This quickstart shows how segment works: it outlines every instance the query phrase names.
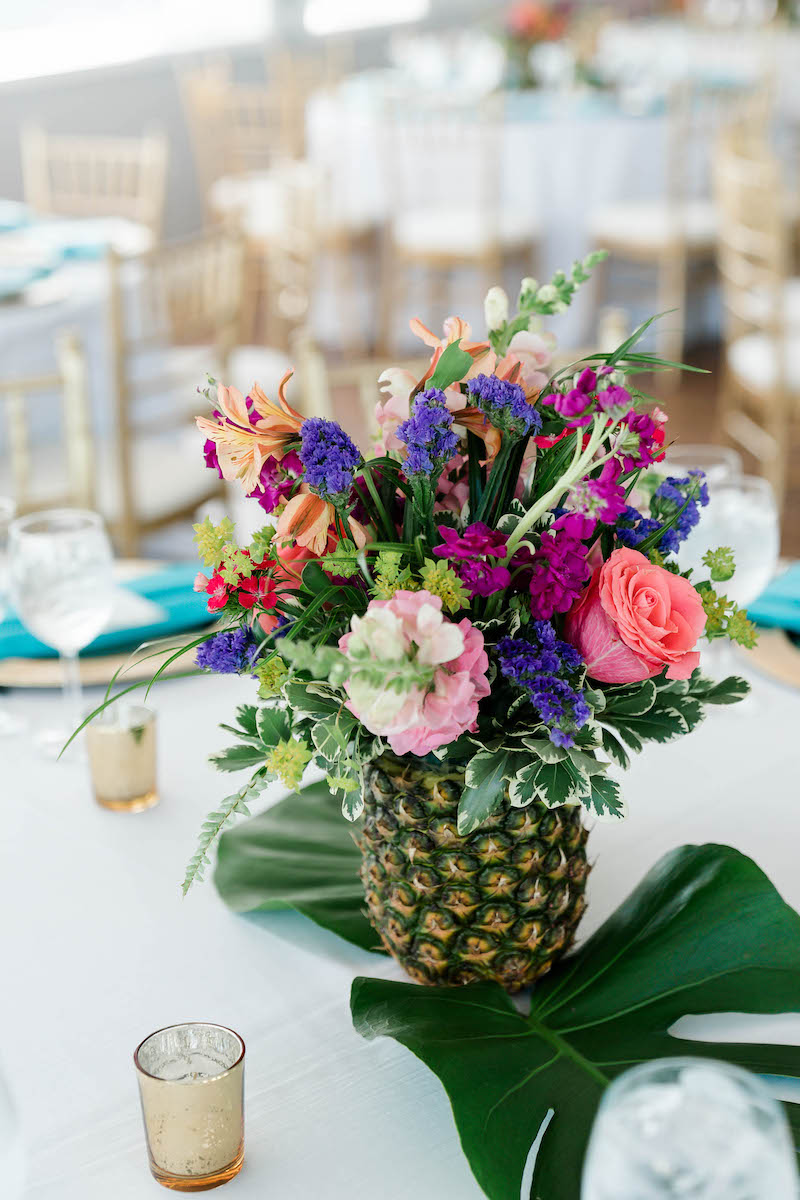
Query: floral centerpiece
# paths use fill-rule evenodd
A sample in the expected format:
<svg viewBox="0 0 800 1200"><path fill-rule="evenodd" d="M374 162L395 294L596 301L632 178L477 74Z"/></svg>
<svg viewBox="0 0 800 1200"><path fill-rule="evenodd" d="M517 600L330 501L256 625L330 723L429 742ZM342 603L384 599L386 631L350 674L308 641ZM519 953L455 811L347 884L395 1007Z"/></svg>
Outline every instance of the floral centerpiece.
<svg viewBox="0 0 800 1200"><path fill-rule="evenodd" d="M709 499L701 473L675 478L653 467L665 456L666 416L637 386L638 378L664 365L634 347L645 326L615 350L553 369L553 340L539 329L542 316L562 313L598 258L596 254L542 286L524 279L514 315L500 288L486 296L488 338L476 342L462 319L448 318L441 338L414 320L412 328L433 352L421 380L398 368L380 375L379 446L365 456L337 422L298 413L287 400L289 375L271 402L255 384L246 397L230 386L208 384L209 415L198 418L208 467L241 484L266 523L248 545L238 545L230 520L195 527L205 570L195 583L223 624L201 642L196 662L208 672L239 673L257 680L259 702L240 707L228 730L235 743L211 758L220 771L249 771L249 778L208 817L184 887L200 875L219 831L274 779L297 790L308 766L322 771L354 829L363 856L362 877L369 916L385 947L422 983L461 983L487 977L514 991L538 978L570 944L585 906L587 816L618 820L625 812L617 776L647 741L666 742L694 730L708 704L731 703L747 691L742 680L709 681L700 675L698 639L726 636L750 645L755 634L745 615L713 587L734 571L727 548L708 553L700 578L680 569L679 549Z"/></svg>
<svg viewBox="0 0 800 1200"><path fill-rule="evenodd" d="M531 52L541 43L558 41L565 35L569 22L569 7L562 2L552 4L542 0L515 0L508 7L504 15L503 28L503 43L506 55L506 86L520 88L535 88L538 82L530 62Z"/></svg>

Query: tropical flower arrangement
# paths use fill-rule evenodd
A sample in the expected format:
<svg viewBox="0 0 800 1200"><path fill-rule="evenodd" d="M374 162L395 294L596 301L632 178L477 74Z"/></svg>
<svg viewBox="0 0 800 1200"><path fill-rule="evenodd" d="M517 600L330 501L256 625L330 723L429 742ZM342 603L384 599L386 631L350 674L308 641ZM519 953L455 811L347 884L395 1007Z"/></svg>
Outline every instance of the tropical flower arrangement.
<svg viewBox="0 0 800 1200"><path fill-rule="evenodd" d="M272 780L298 790L307 768L318 768L357 830L369 916L387 948L422 982L461 982L491 976L513 990L539 976L569 944L585 904L586 832L581 814L620 819L625 811L616 774L647 741L667 742L694 729L708 704L731 703L748 690L741 679L713 682L700 676L698 641L726 636L749 646L755 637L750 621L714 585L734 572L726 547L708 554L702 579L680 569L679 548L709 499L701 473L672 478L657 467L667 447L666 415L636 384L640 376L665 367L657 357L634 349L647 324L617 348L556 369L553 338L541 330L541 317L562 313L601 256L597 253L543 286L525 278L514 315L501 288L486 296L487 338L475 342L464 320L448 318L441 338L414 320L411 326L433 353L422 378L391 368L376 381L379 446L365 456L336 421L300 415L288 402L289 375L272 402L256 384L246 396L212 380L205 390L211 412L197 419L209 468L238 483L264 512L265 524L248 545L238 545L230 520L195 527L204 567L195 584L221 622L197 648L197 664L206 671L253 676L260 702L241 706L229 731L235 743L211 758L220 771L250 771L247 782L207 818L184 887L201 875L216 836Z"/></svg>

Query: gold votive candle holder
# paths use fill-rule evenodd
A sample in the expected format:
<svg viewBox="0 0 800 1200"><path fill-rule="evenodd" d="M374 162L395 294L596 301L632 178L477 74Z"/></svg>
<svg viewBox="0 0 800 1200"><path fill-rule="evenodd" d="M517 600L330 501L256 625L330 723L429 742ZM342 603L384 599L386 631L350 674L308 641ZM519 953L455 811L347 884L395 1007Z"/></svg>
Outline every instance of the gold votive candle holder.
<svg viewBox="0 0 800 1200"><path fill-rule="evenodd" d="M153 807L159 800L156 783L156 717L154 711L139 705L119 704L110 705L86 727L86 744L95 799L103 807L117 811L140 812Z"/></svg>
<svg viewBox="0 0 800 1200"><path fill-rule="evenodd" d="M152 1033L142 1041L134 1053L151 1173L158 1182L169 1189L188 1192L207 1190L222 1185L240 1173L244 1154L243 1090L245 1044L239 1035L226 1027L210 1023L194 1022L174 1025Z"/></svg>

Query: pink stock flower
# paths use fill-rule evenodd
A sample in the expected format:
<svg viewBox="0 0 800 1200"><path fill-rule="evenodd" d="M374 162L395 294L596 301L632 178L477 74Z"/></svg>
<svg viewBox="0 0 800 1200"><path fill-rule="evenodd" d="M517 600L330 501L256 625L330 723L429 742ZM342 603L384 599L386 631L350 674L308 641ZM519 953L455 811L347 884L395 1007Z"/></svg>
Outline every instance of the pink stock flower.
<svg viewBox="0 0 800 1200"><path fill-rule="evenodd" d="M348 707L370 731L385 737L396 754L412 753L422 756L455 740L461 733L475 728L479 700L489 694L488 663L482 635L466 617L456 625L443 616L441 598L424 591L417 592L399 591L388 601L372 600L364 617L353 617L350 632L339 639L339 647L350 660L353 669L344 687L349 697ZM380 668L380 683L376 683L376 668Z"/></svg>
<svg viewBox="0 0 800 1200"><path fill-rule="evenodd" d="M657 675L666 667L668 679L687 679L699 664L699 653L694 648L705 627L705 616L700 596L687 580L653 564L640 552L626 548L615 550L604 564L596 569L587 590L565 618L565 637L582 654L590 677L600 682L618 684L638 682Z"/></svg>

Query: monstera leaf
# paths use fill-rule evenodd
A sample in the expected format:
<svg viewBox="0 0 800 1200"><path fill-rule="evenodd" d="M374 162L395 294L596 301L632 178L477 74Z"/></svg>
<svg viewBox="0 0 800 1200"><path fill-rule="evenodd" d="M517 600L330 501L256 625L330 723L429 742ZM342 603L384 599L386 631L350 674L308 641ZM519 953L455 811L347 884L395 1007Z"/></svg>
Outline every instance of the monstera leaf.
<svg viewBox="0 0 800 1200"><path fill-rule="evenodd" d="M226 832L220 840L215 883L224 901L237 912L294 909L365 950L380 950L379 939L363 914L364 895L358 872L361 856L353 840L353 827L342 817L341 805L332 798L328 784L318 782L286 798L262 814Z"/></svg>
<svg viewBox="0 0 800 1200"><path fill-rule="evenodd" d="M800 920L753 861L728 847L709 845L681 847L661 860L626 901L582 947L535 987L530 1014L522 1015L497 985L482 984L460 989L427 987L359 977L353 984L351 1003L355 1028L366 1037L392 1036L408 1048L438 1075L450 1098L462 1145L478 1182L491 1200L518 1200L525 1161L542 1123L552 1113L537 1154L531 1200L579 1200L581 1167L593 1118L606 1085L627 1068L650 1059L684 1053L725 1060L771 1075L800 1076L800 1047L685 1041L670 1035L670 1028L683 1015L724 1012L775 1013L800 1011ZM796 1134L800 1129L800 1106L786 1105Z"/></svg>

